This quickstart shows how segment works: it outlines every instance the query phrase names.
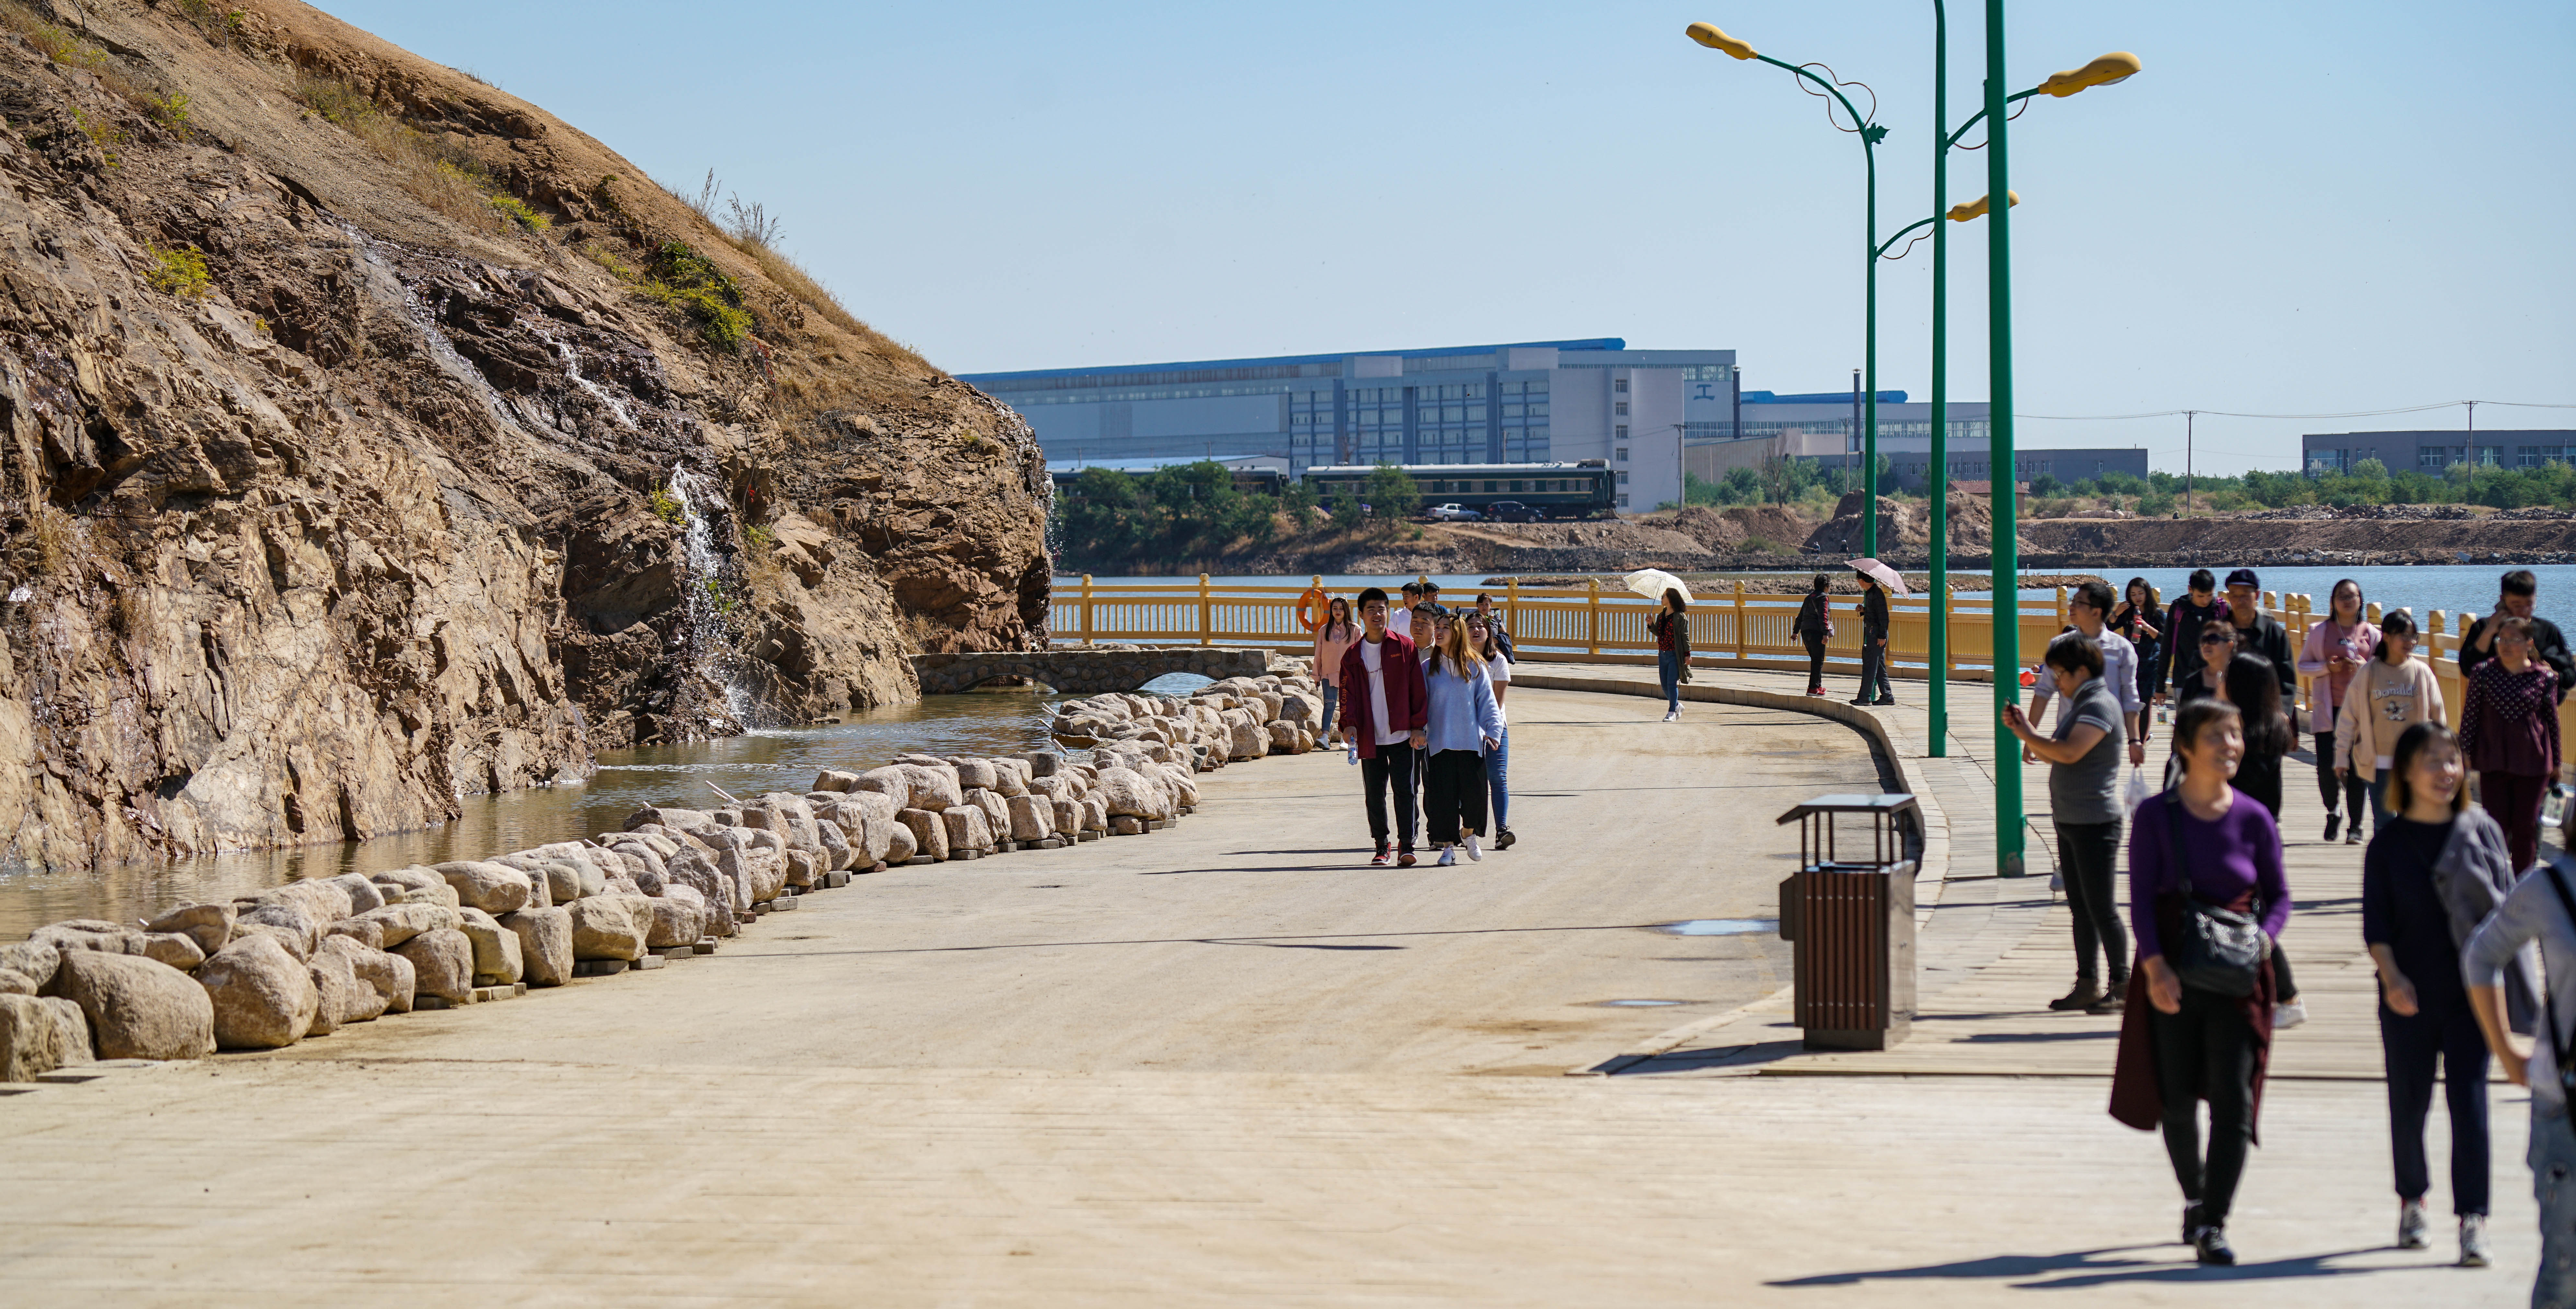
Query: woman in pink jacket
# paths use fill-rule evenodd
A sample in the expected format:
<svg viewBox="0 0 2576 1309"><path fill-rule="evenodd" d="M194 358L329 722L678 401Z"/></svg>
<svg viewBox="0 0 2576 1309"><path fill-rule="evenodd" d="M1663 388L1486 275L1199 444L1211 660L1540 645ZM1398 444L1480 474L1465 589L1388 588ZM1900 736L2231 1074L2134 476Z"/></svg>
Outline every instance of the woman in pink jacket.
<svg viewBox="0 0 2576 1309"><path fill-rule="evenodd" d="M2411 658L2418 641L2416 626L2408 610L2398 609L2384 614L2375 655L2345 689L2328 760L2337 775L2364 786L2370 801L2374 833L2392 818L2384 799L2396 742L2408 727L2420 722L2447 723L2446 703L2430 664Z"/></svg>
<svg viewBox="0 0 2576 1309"><path fill-rule="evenodd" d="M2362 844L2362 813L2367 789L2363 779L2333 766L2337 755L2337 716L2356 672L2369 662L2381 641L2380 630L2366 620L2362 589L2354 579L2337 581L2330 594L2330 615L2309 628L2296 670L2311 679L2309 697L2318 783L2327 816L2323 840L2334 841L2346 810L2351 815L2346 844Z"/></svg>

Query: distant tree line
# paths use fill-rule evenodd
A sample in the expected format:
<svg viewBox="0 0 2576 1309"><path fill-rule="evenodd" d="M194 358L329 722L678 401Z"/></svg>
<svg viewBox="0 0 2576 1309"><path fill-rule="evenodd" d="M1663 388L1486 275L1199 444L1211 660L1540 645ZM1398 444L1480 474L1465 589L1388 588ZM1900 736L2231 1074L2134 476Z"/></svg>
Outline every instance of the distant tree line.
<svg viewBox="0 0 2576 1309"><path fill-rule="evenodd" d="M1223 463L1201 461L1140 474L1088 468L1060 496L1056 511L1069 557L1094 561L1197 559L1268 546L1281 538L1331 525L1346 530L1359 526L1372 513L1380 519L1408 519L1422 504L1416 480L1391 465L1376 467L1358 495L1343 493L1321 503L1303 481L1289 481L1277 496L1243 489Z"/></svg>

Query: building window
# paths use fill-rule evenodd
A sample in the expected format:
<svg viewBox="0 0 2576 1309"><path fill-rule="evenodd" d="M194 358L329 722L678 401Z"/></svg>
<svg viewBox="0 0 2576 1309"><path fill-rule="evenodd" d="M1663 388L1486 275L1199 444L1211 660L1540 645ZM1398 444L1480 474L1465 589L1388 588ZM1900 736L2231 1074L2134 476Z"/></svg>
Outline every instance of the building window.
<svg viewBox="0 0 2576 1309"><path fill-rule="evenodd" d="M1617 425L1614 429L1614 436L1619 439L1624 439L1628 437L1629 433L1629 429L1627 425Z"/></svg>
<svg viewBox="0 0 2576 1309"><path fill-rule="evenodd" d="M1629 474L1626 470L1621 470L1616 473L1616 484L1620 486L1624 486L1628 484Z"/></svg>
<svg viewBox="0 0 2576 1309"><path fill-rule="evenodd" d="M1614 459L1619 462L1626 462L1629 458L1629 449L1625 447L1615 447L1614 452ZM1621 435L1625 435L1624 428Z"/></svg>
<svg viewBox="0 0 2576 1309"><path fill-rule="evenodd" d="M1614 379L1613 386L1614 392L1623 394L1629 392L1629 380L1624 378Z"/></svg>
<svg viewBox="0 0 2576 1309"><path fill-rule="evenodd" d="M1625 401L1621 401L1614 404L1614 414L1621 416L1625 416L1629 414L1629 403Z"/></svg>
<svg viewBox="0 0 2576 1309"><path fill-rule="evenodd" d="M1616 507L1623 508L1629 507L1629 497L1625 492L1618 494L1616 501Z"/></svg>

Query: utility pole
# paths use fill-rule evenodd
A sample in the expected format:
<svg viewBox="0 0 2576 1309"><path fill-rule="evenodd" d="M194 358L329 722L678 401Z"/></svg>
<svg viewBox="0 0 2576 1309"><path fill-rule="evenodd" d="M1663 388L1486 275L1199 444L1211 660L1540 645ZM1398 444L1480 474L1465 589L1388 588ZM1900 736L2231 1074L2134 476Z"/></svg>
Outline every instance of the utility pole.
<svg viewBox="0 0 2576 1309"><path fill-rule="evenodd" d="M2477 402L2472 400L2462 402L2467 406L2467 463L2469 471L2467 495L2470 502L2474 503L2474 484L2479 452L2475 439L2474 412Z"/></svg>
<svg viewBox="0 0 2576 1309"><path fill-rule="evenodd" d="M1854 369L1853 376L1851 435L1846 444L1846 468L1849 472L1853 467L1853 452L1857 447L1861 437L1862 411L1862 370Z"/></svg>
<svg viewBox="0 0 2576 1309"><path fill-rule="evenodd" d="M2196 411L2185 411L2187 422L2186 471L2186 518L2194 513L2193 494L2193 452Z"/></svg>
<svg viewBox="0 0 2576 1309"><path fill-rule="evenodd" d="M2021 666L2015 497L2016 485L2011 343L2010 222L2004 0L1986 0L1984 107L1989 130L1987 195L1997 198L1988 211L1990 417L1993 475L2003 483L1992 488L1992 681L1996 711L2020 703L2018 676ZM2006 744L1993 751L1997 876L2015 878L2026 874L2021 751Z"/></svg>

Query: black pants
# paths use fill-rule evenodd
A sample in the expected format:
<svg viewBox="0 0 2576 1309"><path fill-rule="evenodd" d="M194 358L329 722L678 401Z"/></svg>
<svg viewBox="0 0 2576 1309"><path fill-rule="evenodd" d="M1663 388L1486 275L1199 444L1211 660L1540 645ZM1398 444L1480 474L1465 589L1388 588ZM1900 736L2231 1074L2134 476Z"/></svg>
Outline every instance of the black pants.
<svg viewBox="0 0 2576 1309"><path fill-rule="evenodd" d="M1882 633L1874 637L1865 632L1862 641L1862 670L1859 697L1862 701L1893 700L1893 694L1887 668L1888 647L1886 634Z"/></svg>
<svg viewBox="0 0 2576 1309"><path fill-rule="evenodd" d="M2097 956L2107 960L2111 994L2119 994L2126 986L2130 964L2130 946L2113 886L2122 825L2117 819L2108 822L2082 824L2056 823L2060 864L2073 920L2073 940L2080 982L2100 981Z"/></svg>
<svg viewBox="0 0 2576 1309"><path fill-rule="evenodd" d="M2399 1016L2381 1003L2378 1011L2386 1071L2396 1189L2402 1200L2422 1200L2430 1189L2425 1138L2438 1056L2451 1127L2450 1173L2454 1213L2461 1215L2489 1213L2490 1157L2487 1082L2490 1054L2465 997L2456 995L2445 1002L2426 1004L2415 1016Z"/></svg>
<svg viewBox="0 0 2576 1309"><path fill-rule="evenodd" d="M1386 793L1393 791L1395 828L1403 852L1415 849L1415 802L1416 752L1409 741L1377 745L1375 756L1362 759L1362 778L1370 828L1375 845L1382 848L1388 844L1389 830Z"/></svg>
<svg viewBox="0 0 2576 1309"><path fill-rule="evenodd" d="M2321 799L2329 815L2337 813L2339 804L2350 817L2355 832L2359 831L2363 814L2367 806L2368 783L2354 772L2338 779L2334 765L2336 732L2319 732L2314 735L2317 772Z"/></svg>
<svg viewBox="0 0 2576 1309"><path fill-rule="evenodd" d="M2505 829L2510 859L2517 877L2534 866L2538 858L2542 810L2551 777L2544 775L2524 775L2482 770L2478 776L2478 799L2492 817Z"/></svg>
<svg viewBox="0 0 2576 1309"><path fill-rule="evenodd" d="M2252 1082L2257 1048L2255 1035L2237 999L2185 986L2177 1014L2149 1011L2163 1105L2162 1134L2185 1200L2200 1203L2203 1223L2223 1227L2248 1156L2252 1117ZM2204 1161L2198 1123L2198 1101L2209 1102L2210 1137Z"/></svg>
<svg viewBox="0 0 2576 1309"><path fill-rule="evenodd" d="M1823 679L1827 648L1823 638L1810 637L1803 639L1809 662L1809 690L1819 692L1824 689Z"/></svg>
<svg viewBox="0 0 2576 1309"><path fill-rule="evenodd" d="M1445 750L1430 754L1426 770L1425 801L1425 836L1427 844L1442 845L1458 842L1462 830L1485 835L1487 811L1484 758L1478 750Z"/></svg>

